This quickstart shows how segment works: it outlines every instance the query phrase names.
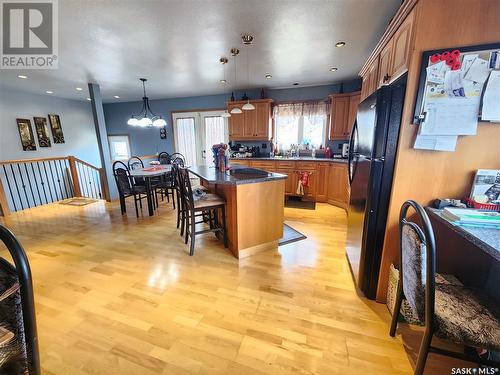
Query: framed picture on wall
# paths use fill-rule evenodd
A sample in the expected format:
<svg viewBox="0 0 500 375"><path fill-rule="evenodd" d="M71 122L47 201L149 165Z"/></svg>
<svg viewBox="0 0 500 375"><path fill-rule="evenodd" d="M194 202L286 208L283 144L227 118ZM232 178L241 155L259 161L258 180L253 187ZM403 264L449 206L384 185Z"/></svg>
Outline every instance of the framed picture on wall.
<svg viewBox="0 0 500 375"><path fill-rule="evenodd" d="M44 117L34 117L35 132L36 132L38 140L38 143L40 147L51 147L51 142L48 131L47 123L47 119Z"/></svg>
<svg viewBox="0 0 500 375"><path fill-rule="evenodd" d="M22 146L24 151L32 151L36 150L36 146L30 120L28 119L16 119L17 124L20 136Z"/></svg>
<svg viewBox="0 0 500 375"><path fill-rule="evenodd" d="M64 137L62 129L59 115L55 114L50 114L48 115L51 128L51 130L54 141L55 144L65 143Z"/></svg>

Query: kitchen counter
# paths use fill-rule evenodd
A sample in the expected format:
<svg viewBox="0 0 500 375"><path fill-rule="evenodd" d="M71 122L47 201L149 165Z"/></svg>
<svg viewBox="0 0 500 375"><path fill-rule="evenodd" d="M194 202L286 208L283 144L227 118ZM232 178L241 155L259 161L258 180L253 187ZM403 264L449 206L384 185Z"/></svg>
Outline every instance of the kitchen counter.
<svg viewBox="0 0 500 375"><path fill-rule="evenodd" d="M247 157L245 158L241 157L239 158L231 158L230 161L233 160L235 161L240 160L250 160L257 161L255 160L272 161L303 161L310 162L308 161L321 162L330 162L343 163L347 163L347 159L337 158L333 158L329 159L325 158L301 157Z"/></svg>
<svg viewBox="0 0 500 375"><path fill-rule="evenodd" d="M258 183L279 180L284 180L288 177L283 174L268 172L258 169L245 167L236 164L231 166L230 171L222 172L213 167L199 166L194 166L189 168L189 171L209 184L226 185L236 185ZM237 172L241 170L241 174Z"/></svg>

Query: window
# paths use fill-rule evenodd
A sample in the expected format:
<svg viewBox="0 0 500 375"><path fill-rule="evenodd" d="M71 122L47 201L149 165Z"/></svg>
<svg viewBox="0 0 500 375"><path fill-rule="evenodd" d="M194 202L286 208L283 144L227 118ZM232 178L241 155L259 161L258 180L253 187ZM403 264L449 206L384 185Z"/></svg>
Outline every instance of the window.
<svg viewBox="0 0 500 375"><path fill-rule="evenodd" d="M185 157L186 165L197 165L196 158L195 133L195 118L191 117L186 118L177 118L175 124L176 144L177 146L176 151L181 153Z"/></svg>
<svg viewBox="0 0 500 375"><path fill-rule="evenodd" d="M280 149L284 148L288 149L291 144L308 144L318 149L320 145L325 145L326 140L328 105L323 102L308 102L304 103L281 104L274 107L274 116L276 128L276 142L280 145Z"/></svg>
<svg viewBox="0 0 500 375"><path fill-rule="evenodd" d="M129 139L128 135L109 135L108 138L109 145L111 158L113 161L122 160L127 160L131 157Z"/></svg>

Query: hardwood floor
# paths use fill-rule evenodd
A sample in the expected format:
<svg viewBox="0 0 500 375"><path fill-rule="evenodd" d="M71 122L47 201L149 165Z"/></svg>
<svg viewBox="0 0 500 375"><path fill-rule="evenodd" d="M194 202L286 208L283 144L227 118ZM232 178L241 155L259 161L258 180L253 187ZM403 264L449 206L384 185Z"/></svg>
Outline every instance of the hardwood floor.
<svg viewBox="0 0 500 375"><path fill-rule="evenodd" d="M395 339L388 337L389 315L385 306L366 300L356 294L344 253L346 222L344 210L325 204L318 204L316 210L285 209L286 222L309 237L305 240L294 243L238 261L211 235L198 237L195 255L191 258L175 227L175 211L164 203L156 216L136 219L131 205L127 216L122 217L117 203L99 203L78 207L54 204L17 213L0 221L15 233L28 253L34 280L42 367L45 374L337 374L343 373L412 374L411 357L414 362L420 337L415 328L405 327L403 336L409 348L404 346L400 335ZM453 362L430 355L427 374L448 374ZM0 244L1 254L5 257L6 250Z"/></svg>

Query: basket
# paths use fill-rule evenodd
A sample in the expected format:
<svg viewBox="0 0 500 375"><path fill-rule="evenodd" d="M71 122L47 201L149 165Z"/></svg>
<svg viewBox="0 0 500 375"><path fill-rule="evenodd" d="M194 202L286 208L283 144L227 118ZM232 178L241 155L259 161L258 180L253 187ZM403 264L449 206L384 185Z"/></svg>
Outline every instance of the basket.
<svg viewBox="0 0 500 375"><path fill-rule="evenodd" d="M483 203L479 203L470 198L466 198L465 200L467 204L468 207L470 207L481 210L490 211L495 211L500 212L500 204Z"/></svg>

